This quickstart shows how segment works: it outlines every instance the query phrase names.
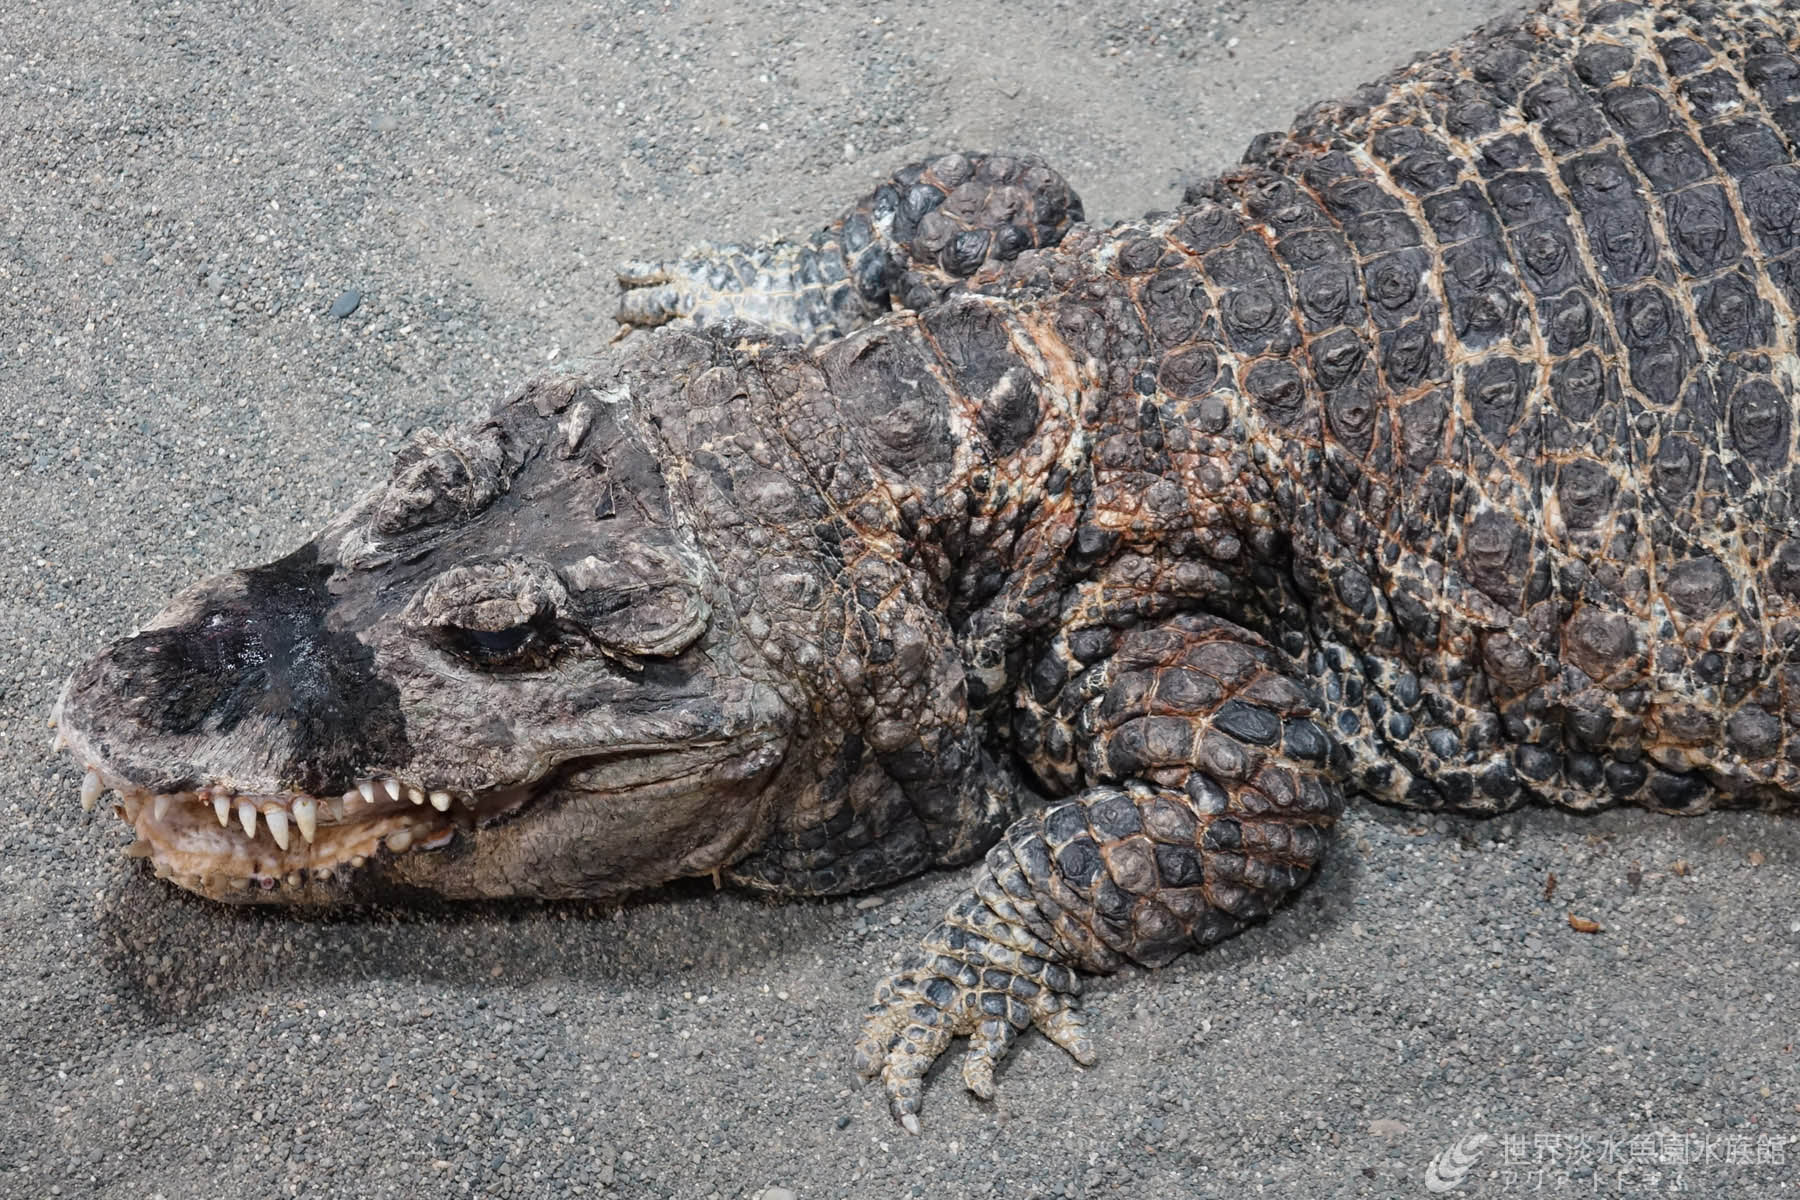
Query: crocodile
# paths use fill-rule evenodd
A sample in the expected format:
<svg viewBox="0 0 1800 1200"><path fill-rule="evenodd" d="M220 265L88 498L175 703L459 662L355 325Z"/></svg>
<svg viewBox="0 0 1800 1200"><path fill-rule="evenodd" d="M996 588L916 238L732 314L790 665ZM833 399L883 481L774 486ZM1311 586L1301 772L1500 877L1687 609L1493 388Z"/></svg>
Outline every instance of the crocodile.
<svg viewBox="0 0 1800 1200"><path fill-rule="evenodd" d="M1058 174L1029 157L951 154L899 171L814 238L626 266L621 321L635 332L576 373L536 378L484 419L409 442L388 478L285 558L201 581L73 673L54 708L59 739L84 765L83 804L113 790L136 856L173 883L219 900L303 904L501 896L611 898L689 875L784 895L839 895L978 860L973 884L878 987L852 1056L916 1133L926 1070L961 1035L965 1087L986 1099L1007 1048L1034 1026L1084 1065L1096 1058L1078 1003L1084 975L1162 964L1265 918L1318 871L1347 797L1427 811L1792 808L1800 787L1800 515L1792 510L1800 300L1800 4L1555 2L1486 28L1252 144L1240 167L1190 186L1176 209L1098 229Z"/></svg>

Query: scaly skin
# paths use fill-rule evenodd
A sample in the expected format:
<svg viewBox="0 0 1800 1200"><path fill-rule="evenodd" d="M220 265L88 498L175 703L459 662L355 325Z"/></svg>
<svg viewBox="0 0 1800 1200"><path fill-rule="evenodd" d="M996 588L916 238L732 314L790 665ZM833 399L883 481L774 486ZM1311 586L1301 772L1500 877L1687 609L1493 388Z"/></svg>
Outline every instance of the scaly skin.
<svg viewBox="0 0 1800 1200"><path fill-rule="evenodd" d="M1162 962L1262 918L1313 874L1347 792L1406 807L1488 813L1535 801L1581 810L1622 802L1673 812L1795 804L1800 774L1800 517L1791 511L1800 300L1800 6L1563 3L1431 57L1255 146L1244 169L1192 190L1180 211L1100 231L1076 225L1055 248L989 255L947 290L839 338L811 306L746 285L625 304L679 326L632 339L584 376L539 381L480 424L404 450L393 477L284 561L206 581L74 674L58 706L62 734L91 771L84 800L111 786L156 871L217 898L316 903L421 890L449 896L611 896L693 873L787 894L838 894L987 855L976 884L880 989L855 1053L915 1131L924 1072L957 1034L972 1038L963 1079L980 1096L1016 1033L1034 1024L1085 1063L1094 1055L1074 1007L1080 973ZM900 178L955 175L943 158ZM883 307L831 309L854 324Z"/></svg>

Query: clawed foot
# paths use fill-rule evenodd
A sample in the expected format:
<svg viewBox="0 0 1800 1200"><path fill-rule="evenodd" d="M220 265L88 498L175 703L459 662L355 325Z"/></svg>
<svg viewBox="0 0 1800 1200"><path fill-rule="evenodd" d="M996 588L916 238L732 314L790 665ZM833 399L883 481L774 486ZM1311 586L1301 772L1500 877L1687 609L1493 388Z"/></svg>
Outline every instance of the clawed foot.
<svg viewBox="0 0 1800 1200"><path fill-rule="evenodd" d="M617 266L616 277L622 293L615 316L620 328L614 340L618 340L635 328L653 328L691 315L695 307L699 278L698 263L684 260L629 260Z"/></svg>
<svg viewBox="0 0 1800 1200"><path fill-rule="evenodd" d="M622 294L615 315L620 327L615 342L635 329L685 322L702 331L811 345L848 334L889 312L896 300L913 309L933 302L986 266L1008 263L1027 250L1055 245L1082 215L1080 200L1059 175L1033 157L949 154L904 168L853 205L838 222L798 240L775 239L752 245L702 244L672 259L626 261L615 272Z"/></svg>
<svg viewBox="0 0 1800 1200"><path fill-rule="evenodd" d="M684 322L704 331L754 331L759 339L790 340L807 345L825 336L837 336L867 321L872 314L856 294L836 244L771 241L754 245L702 244L671 260L624 262L615 271L622 292L615 316L621 327L620 338L632 329Z"/></svg>
<svg viewBox="0 0 1800 1200"><path fill-rule="evenodd" d="M880 1076L894 1115L910 1134L920 1132L919 1112L924 1075L957 1035L968 1035L969 1045L961 1064L966 1089L985 1101L994 1097L994 1070L1022 1030L1034 1025L1085 1067L1098 1059L1075 1004L1081 986L1075 973L1030 951L1050 949L1019 927L997 927L990 921L982 932L942 924L878 990L854 1049L853 1066L865 1080ZM1011 934L1004 941L1028 943L1010 946L992 938L995 933ZM952 913L950 920L975 914Z"/></svg>

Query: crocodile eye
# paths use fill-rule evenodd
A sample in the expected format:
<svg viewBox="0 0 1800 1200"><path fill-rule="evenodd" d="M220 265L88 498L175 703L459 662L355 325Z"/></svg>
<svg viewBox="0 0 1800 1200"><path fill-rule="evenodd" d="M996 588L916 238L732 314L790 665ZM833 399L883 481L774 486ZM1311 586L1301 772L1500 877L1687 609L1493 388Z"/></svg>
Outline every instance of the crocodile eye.
<svg viewBox="0 0 1800 1200"><path fill-rule="evenodd" d="M449 650L478 665L493 667L523 666L540 657L548 649L549 637L534 621L498 630L475 629L452 625L443 629Z"/></svg>
<svg viewBox="0 0 1800 1200"><path fill-rule="evenodd" d="M553 568L540 560L519 560L496 563L478 563L454 567L435 577L413 597L402 614L404 624L440 651L475 667L492 671L522 671L545 667L562 648L560 613L569 610L569 599Z"/></svg>

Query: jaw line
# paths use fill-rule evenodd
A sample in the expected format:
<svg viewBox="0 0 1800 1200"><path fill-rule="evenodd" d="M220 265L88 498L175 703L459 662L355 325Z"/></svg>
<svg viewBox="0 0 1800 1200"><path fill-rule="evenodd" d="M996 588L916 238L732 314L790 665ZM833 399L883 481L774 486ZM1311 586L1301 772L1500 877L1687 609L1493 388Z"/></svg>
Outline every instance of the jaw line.
<svg viewBox="0 0 1800 1200"><path fill-rule="evenodd" d="M581 748L542 756L530 782L458 793L407 783L394 776L374 776L339 796L313 796L302 792L240 793L216 784L167 793L150 792L85 754L83 739L63 739L86 771L81 791L85 808L106 789L117 793L114 810L138 835L125 855L149 859L156 876L216 900L318 903L340 900L346 884L373 864L422 851L439 850L546 803L642 796L670 786L688 791L705 773L738 759L740 778L752 777L778 760L784 739L771 730L744 738L696 743L675 747L632 744L601 749Z"/></svg>

